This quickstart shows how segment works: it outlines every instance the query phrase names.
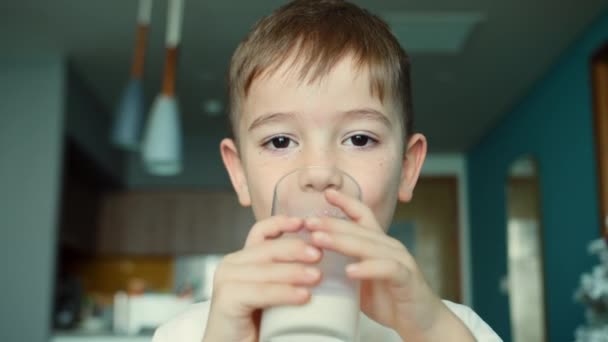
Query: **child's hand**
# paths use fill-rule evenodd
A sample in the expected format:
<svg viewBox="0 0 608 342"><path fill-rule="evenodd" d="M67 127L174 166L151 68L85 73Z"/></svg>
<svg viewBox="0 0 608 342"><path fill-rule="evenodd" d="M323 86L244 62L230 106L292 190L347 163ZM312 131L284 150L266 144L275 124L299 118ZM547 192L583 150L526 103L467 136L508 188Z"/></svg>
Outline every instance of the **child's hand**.
<svg viewBox="0 0 608 342"><path fill-rule="evenodd" d="M370 209L359 201L333 190L327 190L326 195L327 200L344 211L352 221L342 220L334 218L308 218L305 225L312 232L312 243L319 247L333 250L348 256L357 257L361 261L346 267L349 278L361 280L361 308L366 315L379 323L396 331L406 341L435 340L474 341L473 337L464 325L443 303L433 292L423 277L410 253L399 241L386 235Z"/></svg>
<svg viewBox="0 0 608 342"><path fill-rule="evenodd" d="M207 327L203 341L208 342L222 341L241 342L258 342L260 309L280 305L295 305L307 303L311 295L306 287L316 284L320 279L320 271L315 267L304 265L318 262L321 256L321 251L300 239L283 239L269 240L277 237L284 232L294 232L303 227L303 219L276 216L260 221L253 226L248 236L245 246L242 250L226 256L218 266L214 279L214 288Z"/></svg>

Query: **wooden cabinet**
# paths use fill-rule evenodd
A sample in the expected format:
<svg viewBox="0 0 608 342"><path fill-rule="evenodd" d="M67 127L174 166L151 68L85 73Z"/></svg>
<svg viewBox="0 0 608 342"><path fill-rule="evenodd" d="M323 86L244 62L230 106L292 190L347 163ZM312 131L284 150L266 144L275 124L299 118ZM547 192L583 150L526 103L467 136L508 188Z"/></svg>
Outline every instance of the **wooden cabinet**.
<svg viewBox="0 0 608 342"><path fill-rule="evenodd" d="M106 255L169 255L203 253L226 253L241 248L248 232L254 221L250 208L241 208L232 192L220 192L186 191L182 192L154 191L111 192L105 196L102 203L96 242L96 252Z"/></svg>
<svg viewBox="0 0 608 342"><path fill-rule="evenodd" d="M118 189L120 185L112 176L105 172L98 165L73 139L66 137L64 143L62 184L59 212L59 226L58 237L60 254L65 251L75 252L81 254L87 254L95 248L95 231L96 225L99 220L99 211L104 193Z"/></svg>
<svg viewBox="0 0 608 342"><path fill-rule="evenodd" d="M227 192L203 193L190 192L178 194L174 197L173 227L175 227L174 242L175 253L184 254L205 252L209 253L225 253L241 248L254 220L250 208L243 208L239 205L235 194Z"/></svg>
<svg viewBox="0 0 608 342"><path fill-rule="evenodd" d="M172 242L170 229L171 219L171 204L164 196L138 192L128 193L119 192L106 195L103 200L97 237L97 251L103 254L145 254L164 255L170 253Z"/></svg>

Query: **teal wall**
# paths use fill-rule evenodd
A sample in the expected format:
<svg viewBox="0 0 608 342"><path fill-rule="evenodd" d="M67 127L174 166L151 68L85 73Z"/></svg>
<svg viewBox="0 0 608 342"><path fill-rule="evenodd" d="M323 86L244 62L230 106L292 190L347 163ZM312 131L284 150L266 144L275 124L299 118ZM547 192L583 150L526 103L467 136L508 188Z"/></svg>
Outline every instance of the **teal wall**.
<svg viewBox="0 0 608 342"><path fill-rule="evenodd" d="M467 154L470 209L474 309L507 341L511 340L507 296L498 291L499 278L506 273L506 238L505 181L510 164L523 154L531 154L537 158L540 170L541 202L545 267L548 341L571 341L576 326L584 321L583 307L572 300L581 272L589 270L594 261L587 255L586 248L589 241L599 236L596 170L594 154L589 61L594 50L608 40L608 13L604 14L570 47L547 73L494 129L478 142Z"/></svg>
<svg viewBox="0 0 608 342"><path fill-rule="evenodd" d="M64 67L61 56L47 55L0 58L0 269L2 273L0 284L2 303L0 307L0 341L20 341L43 342L49 340L51 317L52 284L54 264L63 131Z"/></svg>

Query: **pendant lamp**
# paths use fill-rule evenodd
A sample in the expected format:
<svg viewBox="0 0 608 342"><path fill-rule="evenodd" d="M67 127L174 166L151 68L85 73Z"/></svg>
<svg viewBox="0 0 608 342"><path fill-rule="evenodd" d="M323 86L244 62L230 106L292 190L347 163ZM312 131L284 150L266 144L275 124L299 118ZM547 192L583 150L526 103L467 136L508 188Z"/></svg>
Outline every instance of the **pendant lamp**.
<svg viewBox="0 0 608 342"><path fill-rule="evenodd" d="M175 88L176 70L184 3L184 0L169 0L168 19L166 37L166 51L164 75L161 92L154 101L145 130L142 151L143 162L147 172L159 176L174 176L182 171L182 138L178 104L176 99Z"/></svg>
<svg viewBox="0 0 608 342"><path fill-rule="evenodd" d="M144 69L145 53L151 15L152 4L152 0L139 0L137 19L137 27L134 51L130 75L130 79L127 83L124 89L121 100L116 111L111 134L111 140L114 145L125 150L132 151L138 151L140 143L140 136L143 122L144 110L144 98L142 80Z"/></svg>

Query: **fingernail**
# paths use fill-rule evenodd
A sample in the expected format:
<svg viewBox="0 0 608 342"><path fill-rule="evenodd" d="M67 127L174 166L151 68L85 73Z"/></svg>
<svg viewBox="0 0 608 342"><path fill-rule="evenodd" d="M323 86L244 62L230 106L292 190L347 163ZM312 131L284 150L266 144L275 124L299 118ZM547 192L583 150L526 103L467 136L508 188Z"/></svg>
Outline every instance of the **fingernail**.
<svg viewBox="0 0 608 342"><path fill-rule="evenodd" d="M306 253L310 256L314 258L318 258L320 256L320 252L317 248L310 246L306 248Z"/></svg>
<svg viewBox="0 0 608 342"><path fill-rule="evenodd" d="M359 270L359 266L355 264L351 264L346 267L346 272L349 273L355 273Z"/></svg>
<svg viewBox="0 0 608 342"><path fill-rule="evenodd" d="M305 271L309 277L309 278L313 279L317 279L320 275L320 271L316 268L308 267L309 268L305 268Z"/></svg>
<svg viewBox="0 0 608 342"><path fill-rule="evenodd" d="M326 193L331 193L335 194L339 192L337 190L333 188L330 188L326 190L328 192Z"/></svg>
<svg viewBox="0 0 608 342"><path fill-rule="evenodd" d="M327 233L323 232L314 232L313 234L313 238L319 242L326 243L331 243L331 239L329 235Z"/></svg>
<svg viewBox="0 0 608 342"><path fill-rule="evenodd" d="M295 292L298 297L304 297L308 296L309 290L306 288L297 288L296 287Z"/></svg>
<svg viewBox="0 0 608 342"><path fill-rule="evenodd" d="M321 221L319 218L315 217L311 217L306 219L306 225L310 227L317 227L320 225Z"/></svg>

